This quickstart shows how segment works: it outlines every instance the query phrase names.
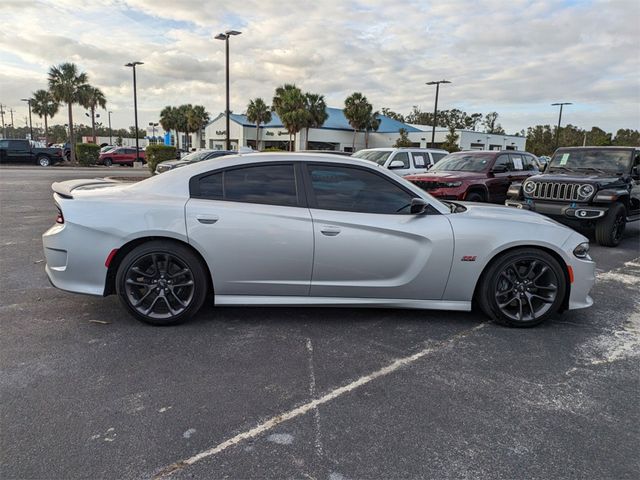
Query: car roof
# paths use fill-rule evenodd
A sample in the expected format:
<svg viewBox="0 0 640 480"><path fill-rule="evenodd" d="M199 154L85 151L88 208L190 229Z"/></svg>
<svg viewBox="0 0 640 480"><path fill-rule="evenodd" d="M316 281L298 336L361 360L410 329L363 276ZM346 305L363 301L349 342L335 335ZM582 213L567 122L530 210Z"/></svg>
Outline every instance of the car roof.
<svg viewBox="0 0 640 480"><path fill-rule="evenodd" d="M365 151L422 151L427 152L450 153L443 149L428 148L416 147L377 147L375 148L370 148L358 150L358 152L353 153L357 153Z"/></svg>

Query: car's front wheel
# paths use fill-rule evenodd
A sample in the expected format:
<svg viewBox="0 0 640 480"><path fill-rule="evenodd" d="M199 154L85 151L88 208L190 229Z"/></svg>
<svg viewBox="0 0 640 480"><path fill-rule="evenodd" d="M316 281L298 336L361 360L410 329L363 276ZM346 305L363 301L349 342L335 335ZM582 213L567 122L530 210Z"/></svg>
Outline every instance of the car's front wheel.
<svg viewBox="0 0 640 480"><path fill-rule="evenodd" d="M502 324L514 327L531 327L539 324L558 311L563 301L566 291L565 274L558 261L551 255L543 250L524 248L508 252L494 260L482 277L477 300L482 309L489 317Z"/></svg>
<svg viewBox="0 0 640 480"><path fill-rule="evenodd" d="M103 165L107 167L110 167L112 164L112 160L109 158L107 158L103 160Z"/></svg>
<svg viewBox="0 0 640 480"><path fill-rule="evenodd" d="M136 318L146 323L158 326L175 325L185 321L197 313L203 304L207 294L208 286L206 270L201 261L188 247L175 242L158 240L142 244L127 254L120 264L116 275L116 289L122 303Z"/></svg>
<svg viewBox="0 0 640 480"><path fill-rule="evenodd" d="M617 203L611 206L603 218L600 219L596 225L595 234L598 244L609 247L614 247L618 245L623 238L626 225L626 210L624 205L620 203Z"/></svg>

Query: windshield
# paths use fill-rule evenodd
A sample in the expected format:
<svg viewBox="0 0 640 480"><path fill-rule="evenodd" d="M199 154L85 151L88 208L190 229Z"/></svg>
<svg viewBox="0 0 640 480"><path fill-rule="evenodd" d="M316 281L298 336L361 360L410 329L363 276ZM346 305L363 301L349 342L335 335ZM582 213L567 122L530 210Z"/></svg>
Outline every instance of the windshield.
<svg viewBox="0 0 640 480"><path fill-rule="evenodd" d="M458 171L481 172L487 168L492 158L493 157L485 154L469 153L462 154L451 154L446 156L431 168L430 171Z"/></svg>
<svg viewBox="0 0 640 480"><path fill-rule="evenodd" d="M189 154L184 156L180 159L181 161L196 162L201 161L207 158L207 157L212 152L206 151L201 151L197 152L193 152Z"/></svg>
<svg viewBox="0 0 640 480"><path fill-rule="evenodd" d="M632 159L632 155L629 150L603 149L582 149L578 150L558 150L549 162L549 171L560 171L564 170L575 171L585 170L615 173L621 173L628 172L630 168Z"/></svg>
<svg viewBox="0 0 640 480"><path fill-rule="evenodd" d="M376 163L379 165L383 166L388 158L392 152L390 151L365 150L364 150L362 150L352 155L353 157L368 160Z"/></svg>

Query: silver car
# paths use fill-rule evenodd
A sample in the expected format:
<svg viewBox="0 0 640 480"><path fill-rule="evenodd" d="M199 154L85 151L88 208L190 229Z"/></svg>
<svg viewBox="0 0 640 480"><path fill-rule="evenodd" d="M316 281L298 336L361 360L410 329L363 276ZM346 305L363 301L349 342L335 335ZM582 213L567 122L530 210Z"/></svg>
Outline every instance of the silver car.
<svg viewBox="0 0 640 480"><path fill-rule="evenodd" d="M539 214L505 207L440 201L380 166L359 160L330 155L273 153L230 156L193 164L129 185L101 180L75 180L52 184L58 212L56 224L43 235L47 274L54 286L68 291L103 296L117 294L125 308L138 319L156 325L177 324L194 315L208 299L214 298L215 305L323 306L382 307L470 311L474 300L489 317L509 326L534 326L558 311L590 307L595 265L589 257L587 238Z"/></svg>

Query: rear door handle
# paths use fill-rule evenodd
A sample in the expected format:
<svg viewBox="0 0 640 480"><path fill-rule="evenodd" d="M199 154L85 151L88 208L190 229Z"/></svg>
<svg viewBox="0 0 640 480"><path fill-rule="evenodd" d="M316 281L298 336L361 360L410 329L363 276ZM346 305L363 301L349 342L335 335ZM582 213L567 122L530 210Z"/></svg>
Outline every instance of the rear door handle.
<svg viewBox="0 0 640 480"><path fill-rule="evenodd" d="M323 235L327 236L334 236L338 235L341 231L340 227L335 226L325 225L326 226L322 226L320 230Z"/></svg>
<svg viewBox="0 0 640 480"><path fill-rule="evenodd" d="M215 215L196 214L196 218L200 223L205 224L215 224L219 219L219 217Z"/></svg>

